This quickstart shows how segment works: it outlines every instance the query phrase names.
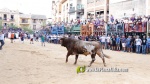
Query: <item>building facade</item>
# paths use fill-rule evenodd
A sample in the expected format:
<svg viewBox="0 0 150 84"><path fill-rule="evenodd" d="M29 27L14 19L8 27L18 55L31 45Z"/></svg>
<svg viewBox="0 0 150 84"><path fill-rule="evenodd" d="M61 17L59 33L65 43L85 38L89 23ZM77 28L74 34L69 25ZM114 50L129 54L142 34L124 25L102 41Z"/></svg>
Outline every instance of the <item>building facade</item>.
<svg viewBox="0 0 150 84"><path fill-rule="evenodd" d="M11 10L4 8L6 9L0 9L0 19L2 23L3 24L1 24L3 28L9 28L14 26L22 28L26 27L27 28L33 29L34 30L42 28L45 24L46 26L46 21L47 19L45 15L41 15L29 14L25 14L21 13L17 10Z"/></svg>
<svg viewBox="0 0 150 84"><path fill-rule="evenodd" d="M18 25L19 23L19 18L18 20L19 15L19 11L17 10L10 10L6 8L2 9L0 9L0 20L2 21L2 25L5 29L6 28L10 26L14 26L12 25L20 26Z"/></svg>
<svg viewBox="0 0 150 84"><path fill-rule="evenodd" d="M46 26L46 21L47 19L45 15L36 15L32 14L31 17L31 21L32 19L31 24L31 29L36 30L38 30L45 27L43 26Z"/></svg>
<svg viewBox="0 0 150 84"><path fill-rule="evenodd" d="M109 0L87 0L87 5L86 10L87 14L86 15L87 19L94 19L98 18L103 19L106 21L109 13Z"/></svg>
<svg viewBox="0 0 150 84"><path fill-rule="evenodd" d="M125 17L131 17L133 14L137 16L142 16L147 15L145 16L150 15L150 1L148 0L127 0L121 1L121 0L117 2L115 2L112 0L110 0L110 5L109 3L110 8L109 12L110 10L110 15L113 15L114 17L119 19Z"/></svg>
<svg viewBox="0 0 150 84"><path fill-rule="evenodd" d="M19 27L21 28L28 27L26 28L31 28L31 24L32 18L31 20L31 15L25 14L19 14Z"/></svg>
<svg viewBox="0 0 150 84"><path fill-rule="evenodd" d="M56 9L57 7L56 11L56 15L55 16L57 17L57 21L70 22L72 20L81 19L85 19L86 17L85 16L84 9L84 5L85 1L83 0L58 0L56 3Z"/></svg>

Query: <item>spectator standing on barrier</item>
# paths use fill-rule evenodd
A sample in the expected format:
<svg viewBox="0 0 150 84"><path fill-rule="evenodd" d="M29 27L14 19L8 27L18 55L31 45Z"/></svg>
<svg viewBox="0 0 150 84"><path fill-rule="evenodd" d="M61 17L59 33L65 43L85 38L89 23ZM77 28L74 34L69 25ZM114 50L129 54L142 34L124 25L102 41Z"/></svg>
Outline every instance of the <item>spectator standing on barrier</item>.
<svg viewBox="0 0 150 84"><path fill-rule="evenodd" d="M111 24L112 23L114 22L114 18L112 14L110 17Z"/></svg>
<svg viewBox="0 0 150 84"><path fill-rule="evenodd" d="M148 36L147 39L147 53L150 53L150 36Z"/></svg>
<svg viewBox="0 0 150 84"><path fill-rule="evenodd" d="M119 35L117 35L116 40L116 50L120 51L120 39Z"/></svg>
<svg viewBox="0 0 150 84"><path fill-rule="evenodd" d="M4 44L4 35L0 30L0 40L1 46L0 44L0 49L1 51Z"/></svg>
<svg viewBox="0 0 150 84"><path fill-rule="evenodd" d="M139 37L138 35L135 41L136 41L136 53L140 54L141 46L142 41Z"/></svg>
<svg viewBox="0 0 150 84"><path fill-rule="evenodd" d="M126 39L124 35L123 35L121 39L122 48L125 53L126 50Z"/></svg>
<svg viewBox="0 0 150 84"><path fill-rule="evenodd" d="M146 54L146 46L147 40L145 36L143 36L142 41L142 54Z"/></svg>

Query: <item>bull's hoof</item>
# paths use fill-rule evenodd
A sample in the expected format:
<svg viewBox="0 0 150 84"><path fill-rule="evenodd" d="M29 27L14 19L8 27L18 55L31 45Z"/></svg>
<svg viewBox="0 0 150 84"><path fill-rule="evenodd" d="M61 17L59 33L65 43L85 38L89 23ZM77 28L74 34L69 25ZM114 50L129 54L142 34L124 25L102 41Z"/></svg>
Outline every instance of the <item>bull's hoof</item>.
<svg viewBox="0 0 150 84"><path fill-rule="evenodd" d="M66 64L68 61L69 60L66 60Z"/></svg>
<svg viewBox="0 0 150 84"><path fill-rule="evenodd" d="M104 67L106 67L106 64L104 64Z"/></svg>
<svg viewBox="0 0 150 84"><path fill-rule="evenodd" d="M76 63L73 64L76 65Z"/></svg>

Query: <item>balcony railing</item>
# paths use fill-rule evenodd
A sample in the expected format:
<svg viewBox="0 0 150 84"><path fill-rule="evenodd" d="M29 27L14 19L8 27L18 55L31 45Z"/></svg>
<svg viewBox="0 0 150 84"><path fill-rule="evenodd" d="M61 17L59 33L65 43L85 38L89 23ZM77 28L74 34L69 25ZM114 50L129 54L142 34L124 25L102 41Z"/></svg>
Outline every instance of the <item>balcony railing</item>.
<svg viewBox="0 0 150 84"><path fill-rule="evenodd" d="M84 9L84 5L80 4L77 5L77 10L79 10Z"/></svg>
<svg viewBox="0 0 150 84"><path fill-rule="evenodd" d="M9 21L7 22L11 21L15 21L15 19L11 19L3 18L4 21Z"/></svg>
<svg viewBox="0 0 150 84"><path fill-rule="evenodd" d="M29 22L27 21L21 21L20 24L29 24Z"/></svg>

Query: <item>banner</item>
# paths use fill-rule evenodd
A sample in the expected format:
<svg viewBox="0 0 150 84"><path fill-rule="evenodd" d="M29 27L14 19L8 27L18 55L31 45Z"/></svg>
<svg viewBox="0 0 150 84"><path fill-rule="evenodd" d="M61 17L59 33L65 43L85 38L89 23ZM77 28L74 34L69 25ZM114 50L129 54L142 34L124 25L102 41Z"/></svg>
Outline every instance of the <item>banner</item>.
<svg viewBox="0 0 150 84"><path fill-rule="evenodd" d="M127 32L146 32L147 28L147 23L145 22L139 22L135 23L134 24L132 23L126 23L125 26L124 31Z"/></svg>

